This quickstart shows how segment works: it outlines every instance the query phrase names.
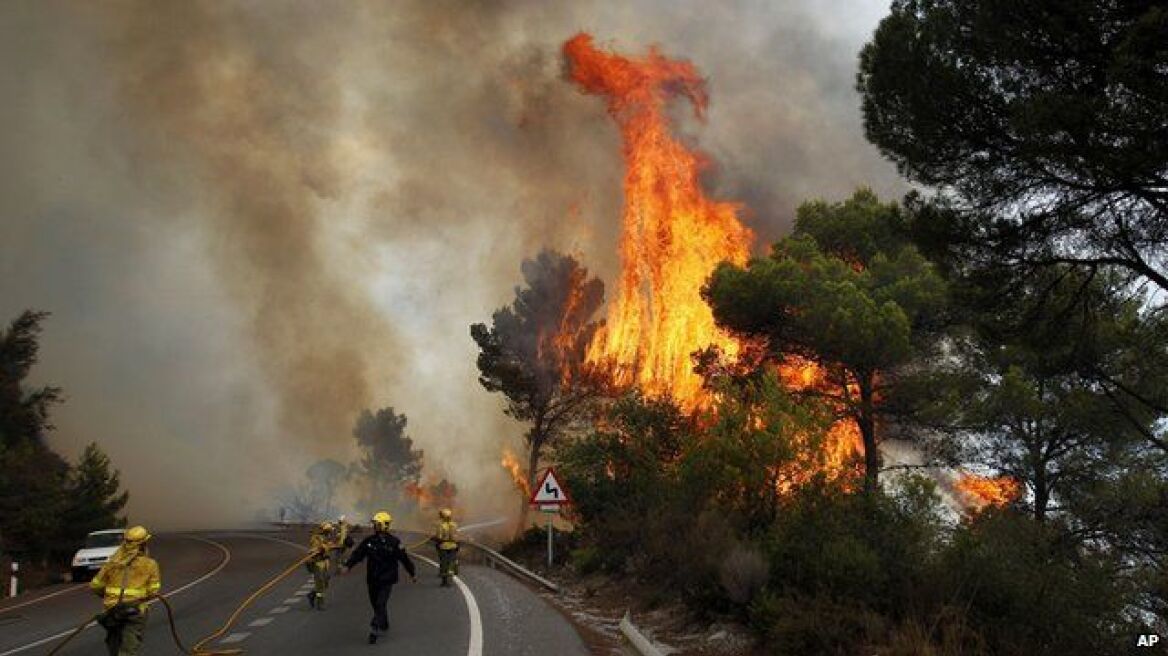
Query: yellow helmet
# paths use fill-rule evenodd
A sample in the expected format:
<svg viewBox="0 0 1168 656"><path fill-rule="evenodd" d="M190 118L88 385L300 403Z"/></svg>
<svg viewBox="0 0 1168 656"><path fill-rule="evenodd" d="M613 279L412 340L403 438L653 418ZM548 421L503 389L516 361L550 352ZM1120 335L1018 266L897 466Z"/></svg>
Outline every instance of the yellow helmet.
<svg viewBox="0 0 1168 656"><path fill-rule="evenodd" d="M448 508L444 508L439 511L439 515L440 519L446 520L450 520L452 517L452 510Z"/></svg>
<svg viewBox="0 0 1168 656"><path fill-rule="evenodd" d="M128 529L125 533L123 538L125 543L131 545L139 545L144 543L149 540L152 536L145 527L138 525Z"/></svg>
<svg viewBox="0 0 1168 656"><path fill-rule="evenodd" d="M325 521L320 524L320 530L323 532L330 532L334 531L334 527L331 522Z"/></svg>
<svg viewBox="0 0 1168 656"><path fill-rule="evenodd" d="M392 517L387 511L379 511L371 518L375 529L388 530L392 522Z"/></svg>

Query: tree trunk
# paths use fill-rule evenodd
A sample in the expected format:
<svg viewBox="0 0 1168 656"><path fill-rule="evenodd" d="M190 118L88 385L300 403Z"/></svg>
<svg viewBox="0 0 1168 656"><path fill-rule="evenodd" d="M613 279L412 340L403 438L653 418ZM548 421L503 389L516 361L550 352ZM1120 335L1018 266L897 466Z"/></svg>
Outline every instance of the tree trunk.
<svg viewBox="0 0 1168 656"><path fill-rule="evenodd" d="M1035 496L1034 507L1034 512L1035 520L1040 523L1044 521L1050 498L1050 487L1047 480L1047 473L1045 463L1041 463L1035 470L1034 487Z"/></svg>
<svg viewBox="0 0 1168 656"><path fill-rule="evenodd" d="M879 485L879 474L882 464L881 456L878 449L875 428L875 412L873 400L874 394L874 376L870 373L857 374L857 379L860 396L860 402L856 418L857 423L863 441L865 461L865 471L864 490L869 493L875 492Z"/></svg>
<svg viewBox="0 0 1168 656"><path fill-rule="evenodd" d="M528 490L534 490L537 483L537 471L540 453L544 440L542 432L533 429L530 442L529 460L527 474ZM527 529L530 506L528 498L522 498L517 533L517 537L522 535Z"/></svg>

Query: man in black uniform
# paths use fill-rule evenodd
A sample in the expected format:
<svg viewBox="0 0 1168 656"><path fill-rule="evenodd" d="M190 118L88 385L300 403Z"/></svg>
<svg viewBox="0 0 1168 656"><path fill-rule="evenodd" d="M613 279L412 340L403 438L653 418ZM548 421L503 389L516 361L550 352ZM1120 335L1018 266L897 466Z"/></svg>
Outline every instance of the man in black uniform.
<svg viewBox="0 0 1168 656"><path fill-rule="evenodd" d="M359 544L339 571L345 575L350 569L367 558L367 583L369 598L374 613L369 638L369 644L375 644L379 636L385 634L389 627L387 604L394 584L398 582L398 563L404 566L413 583L417 581L415 567L398 538L388 533L392 519L388 512L380 511L373 516L374 533Z"/></svg>

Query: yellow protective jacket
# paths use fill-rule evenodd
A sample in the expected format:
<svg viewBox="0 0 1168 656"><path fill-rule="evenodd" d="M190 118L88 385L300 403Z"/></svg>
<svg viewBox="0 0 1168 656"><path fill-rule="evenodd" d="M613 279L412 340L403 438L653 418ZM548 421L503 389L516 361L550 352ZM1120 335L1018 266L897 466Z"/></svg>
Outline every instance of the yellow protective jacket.
<svg viewBox="0 0 1168 656"><path fill-rule="evenodd" d="M102 568L90 583L91 590L103 597L103 604L107 609L119 603L132 602L158 593L161 587L160 569L156 561L144 554L119 550ZM145 611L145 605L141 604L139 609Z"/></svg>
<svg viewBox="0 0 1168 656"><path fill-rule="evenodd" d="M309 547L310 551L314 553L315 557L311 561L313 565L327 564L329 556L329 551L339 546L336 542L323 533L319 532L315 532L311 535Z"/></svg>
<svg viewBox="0 0 1168 656"><path fill-rule="evenodd" d="M439 550L451 550L458 548L458 528L456 523L452 521L442 521L437 525L434 536Z"/></svg>
<svg viewBox="0 0 1168 656"><path fill-rule="evenodd" d="M350 526L345 522L340 522L338 526L336 542L333 548L336 549L342 549L346 547L346 543L349 539Z"/></svg>

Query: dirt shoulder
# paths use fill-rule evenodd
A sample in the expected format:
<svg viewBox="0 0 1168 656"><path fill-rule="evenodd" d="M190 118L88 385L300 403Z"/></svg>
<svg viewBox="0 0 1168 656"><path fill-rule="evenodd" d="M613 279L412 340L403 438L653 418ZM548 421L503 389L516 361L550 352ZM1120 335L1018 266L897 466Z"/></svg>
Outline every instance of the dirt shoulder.
<svg viewBox="0 0 1168 656"><path fill-rule="evenodd" d="M542 551L512 550L507 555L526 567L560 586L559 594L528 584L569 619L595 654L625 655L636 653L627 643L619 629L620 620L628 611L634 624L665 653L681 656L756 656L764 653L748 628L728 617L701 618L666 591L620 577L598 574L582 576L565 566L557 566L549 571Z"/></svg>

